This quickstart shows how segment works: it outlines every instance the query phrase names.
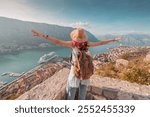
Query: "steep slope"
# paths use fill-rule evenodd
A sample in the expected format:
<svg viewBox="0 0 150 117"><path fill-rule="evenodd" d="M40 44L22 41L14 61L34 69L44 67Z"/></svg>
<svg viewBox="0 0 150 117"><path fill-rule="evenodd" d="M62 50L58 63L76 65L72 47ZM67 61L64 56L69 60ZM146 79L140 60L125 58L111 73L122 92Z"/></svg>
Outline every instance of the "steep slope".
<svg viewBox="0 0 150 117"><path fill-rule="evenodd" d="M2 53L21 50L26 49L30 49L40 47L51 46L55 46L48 41L44 39L40 39L36 37L32 36L31 31L33 29L35 29L45 34L47 34L63 40L70 40L70 32L74 29L70 27L65 27L56 25L52 25L43 23L39 23L22 21L14 19L4 18L5 17L0 17L0 53ZM94 41L98 41L91 33L86 31L88 35L90 40Z"/></svg>

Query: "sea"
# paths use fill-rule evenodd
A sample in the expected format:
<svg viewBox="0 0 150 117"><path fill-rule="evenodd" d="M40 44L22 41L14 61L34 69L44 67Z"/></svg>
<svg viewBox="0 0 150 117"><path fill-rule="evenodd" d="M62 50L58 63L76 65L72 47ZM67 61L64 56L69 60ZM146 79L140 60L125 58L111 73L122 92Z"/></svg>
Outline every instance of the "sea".
<svg viewBox="0 0 150 117"><path fill-rule="evenodd" d="M70 57L71 51L71 49L70 48L62 47L50 47L48 48L41 48L29 50L25 50L18 52L14 52L7 54L0 54L0 81L2 81L7 84L15 80L16 78L17 77L2 76L2 74L8 72L12 72L19 73L26 72L32 69L38 65L38 60L39 62L40 57L51 52L54 52L61 57ZM110 51L107 49L114 46L117 46L115 45L108 45L110 44L96 47L92 47L91 46L90 51L93 56L96 54Z"/></svg>

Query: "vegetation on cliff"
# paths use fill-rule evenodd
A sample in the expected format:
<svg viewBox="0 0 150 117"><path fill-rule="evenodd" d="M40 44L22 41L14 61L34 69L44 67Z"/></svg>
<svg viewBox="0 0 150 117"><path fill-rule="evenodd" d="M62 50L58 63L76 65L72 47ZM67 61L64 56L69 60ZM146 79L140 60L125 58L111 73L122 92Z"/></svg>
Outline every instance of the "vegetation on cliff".
<svg viewBox="0 0 150 117"><path fill-rule="evenodd" d="M123 55L121 59L123 58L124 59L128 60L128 65L126 66L122 65L118 66L116 66L116 63L110 63L106 64L103 66L97 69L96 68L95 74L98 75L106 77L110 77L123 80L126 80L130 82L135 82L139 84L148 85L150 85L150 63L148 61L144 61L145 56L142 56L142 55L138 57L132 58L130 58L128 54L124 55Z"/></svg>

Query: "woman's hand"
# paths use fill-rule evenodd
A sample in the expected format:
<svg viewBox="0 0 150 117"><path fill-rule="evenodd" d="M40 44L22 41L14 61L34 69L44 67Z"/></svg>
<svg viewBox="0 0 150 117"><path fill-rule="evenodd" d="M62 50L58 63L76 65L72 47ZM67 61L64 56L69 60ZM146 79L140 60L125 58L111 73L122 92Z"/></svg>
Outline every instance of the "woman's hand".
<svg viewBox="0 0 150 117"><path fill-rule="evenodd" d="M98 42L88 42L88 45L91 47L103 45L110 43L110 42L119 41L122 39L123 39L124 36L120 36L112 39L106 40L105 40Z"/></svg>
<svg viewBox="0 0 150 117"><path fill-rule="evenodd" d="M35 30L32 30L32 33L34 36L43 37L43 34L40 33Z"/></svg>
<svg viewBox="0 0 150 117"><path fill-rule="evenodd" d="M37 30L32 30L32 34L35 36L44 38L54 43L55 44L62 45L60 46L72 47L72 45L71 41L66 41L60 40L56 38L46 35L43 34L36 31Z"/></svg>

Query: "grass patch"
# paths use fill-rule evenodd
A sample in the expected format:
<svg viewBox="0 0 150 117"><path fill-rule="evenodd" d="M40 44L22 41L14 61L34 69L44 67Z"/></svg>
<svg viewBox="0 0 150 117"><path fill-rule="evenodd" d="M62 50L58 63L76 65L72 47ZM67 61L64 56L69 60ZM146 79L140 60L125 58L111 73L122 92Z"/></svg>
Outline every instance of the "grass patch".
<svg viewBox="0 0 150 117"><path fill-rule="evenodd" d="M129 62L128 66L124 67L125 66L116 67L114 63L109 63L100 68L95 71L95 74L98 75L105 77L110 77L123 80L126 80L133 83L133 82L144 85L150 85L150 74L149 72L150 68L150 64L146 62L143 61L144 57L145 56L140 56L129 60ZM128 57L128 56L127 54L122 57L124 58Z"/></svg>

